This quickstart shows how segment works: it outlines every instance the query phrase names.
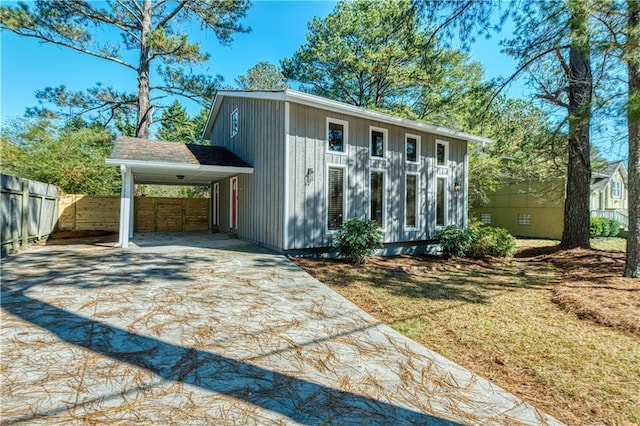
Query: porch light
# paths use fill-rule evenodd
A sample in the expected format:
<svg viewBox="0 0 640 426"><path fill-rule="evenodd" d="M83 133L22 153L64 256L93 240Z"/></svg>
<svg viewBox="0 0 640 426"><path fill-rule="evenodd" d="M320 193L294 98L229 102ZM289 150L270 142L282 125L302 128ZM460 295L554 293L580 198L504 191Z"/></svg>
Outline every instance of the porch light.
<svg viewBox="0 0 640 426"><path fill-rule="evenodd" d="M312 168L308 168L304 177L305 186L307 186L312 182L314 181L314 169Z"/></svg>
<svg viewBox="0 0 640 426"><path fill-rule="evenodd" d="M456 181L453 186L454 193L455 192L459 192L463 189L462 188L459 182Z"/></svg>

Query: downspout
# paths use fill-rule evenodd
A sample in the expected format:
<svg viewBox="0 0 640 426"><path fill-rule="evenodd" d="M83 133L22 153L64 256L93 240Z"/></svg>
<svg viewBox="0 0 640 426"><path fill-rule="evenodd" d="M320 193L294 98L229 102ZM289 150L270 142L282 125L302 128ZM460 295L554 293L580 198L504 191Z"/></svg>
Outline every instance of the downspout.
<svg viewBox="0 0 640 426"><path fill-rule="evenodd" d="M463 183L463 220L462 227L466 228L468 225L468 198L469 174L468 176L469 170L469 157L468 153L465 153L464 158Z"/></svg>

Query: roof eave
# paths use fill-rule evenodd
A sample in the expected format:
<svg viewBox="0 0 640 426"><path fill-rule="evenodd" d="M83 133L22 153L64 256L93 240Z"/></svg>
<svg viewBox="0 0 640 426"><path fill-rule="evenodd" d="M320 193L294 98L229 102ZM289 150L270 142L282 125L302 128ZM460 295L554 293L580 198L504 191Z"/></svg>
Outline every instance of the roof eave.
<svg viewBox="0 0 640 426"><path fill-rule="evenodd" d="M119 166L125 165L124 166L141 170L149 169L163 168L181 170L195 170L207 172L214 172L223 171L231 173L253 174L255 168L248 166L235 166L213 165L190 164L180 163L156 162L133 160L106 158L106 165Z"/></svg>

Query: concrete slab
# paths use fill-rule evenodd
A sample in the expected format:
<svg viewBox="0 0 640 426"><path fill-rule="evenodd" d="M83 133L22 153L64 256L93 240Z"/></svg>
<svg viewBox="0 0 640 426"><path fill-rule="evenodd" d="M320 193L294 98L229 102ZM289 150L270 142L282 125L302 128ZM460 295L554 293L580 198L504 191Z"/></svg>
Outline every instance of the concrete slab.
<svg viewBox="0 0 640 426"><path fill-rule="evenodd" d="M559 422L456 364L414 342L377 321L282 257L243 241L214 234L147 234L134 237L135 246L122 251L104 243L35 247L2 261L1 400L3 423L58 424L111 423L216 424L532 424L560 424Z"/></svg>

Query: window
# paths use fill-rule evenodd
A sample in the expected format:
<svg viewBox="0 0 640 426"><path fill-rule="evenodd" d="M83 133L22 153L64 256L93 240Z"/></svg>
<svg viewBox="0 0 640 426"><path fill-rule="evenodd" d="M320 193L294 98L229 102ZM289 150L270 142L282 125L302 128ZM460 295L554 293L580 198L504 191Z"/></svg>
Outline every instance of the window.
<svg viewBox="0 0 640 426"><path fill-rule="evenodd" d="M213 212L212 223L214 225L219 225L219 189L219 183L215 183L213 186L212 191L212 208Z"/></svg>
<svg viewBox="0 0 640 426"><path fill-rule="evenodd" d="M334 153L346 153L346 149L348 128L348 122L341 120L331 118L327 118L327 151Z"/></svg>
<svg viewBox="0 0 640 426"><path fill-rule="evenodd" d="M405 145L406 161L408 162L415 163L419 162L420 152L420 136L407 134L405 136Z"/></svg>
<svg viewBox="0 0 640 426"><path fill-rule="evenodd" d="M344 203L345 199L344 194L344 168L340 167L329 167L327 177L327 231L335 231L342 227L344 215Z"/></svg>
<svg viewBox="0 0 640 426"><path fill-rule="evenodd" d="M231 138L233 138L238 133L239 121L238 113L238 109L235 109L231 114L230 124L230 128Z"/></svg>
<svg viewBox="0 0 640 426"><path fill-rule="evenodd" d="M611 184L611 197L614 198L622 198L622 182L618 180L613 180Z"/></svg>
<svg viewBox="0 0 640 426"><path fill-rule="evenodd" d="M370 127L370 143L371 149L370 153L371 157L377 157L384 158L386 150L386 145L387 141L388 133L387 129L378 128L374 127Z"/></svg>
<svg viewBox="0 0 640 426"><path fill-rule="evenodd" d="M490 225L492 221L492 214L490 213L481 213L480 217L480 221L484 224Z"/></svg>
<svg viewBox="0 0 640 426"><path fill-rule="evenodd" d="M436 140L436 162L437 166L448 166L448 142Z"/></svg>
<svg viewBox="0 0 640 426"><path fill-rule="evenodd" d="M384 171L372 171L370 177L370 219L375 221L380 228L384 228Z"/></svg>
<svg viewBox="0 0 640 426"><path fill-rule="evenodd" d="M447 201L446 190L447 185L446 184L447 179L442 177L438 177L436 185L436 226L439 227L446 226L446 205Z"/></svg>
<svg viewBox="0 0 640 426"><path fill-rule="evenodd" d="M530 213L519 213L517 216L517 221L518 225L526 226L530 226L532 222L532 217Z"/></svg>
<svg viewBox="0 0 640 426"><path fill-rule="evenodd" d="M405 213L405 228L417 228L417 220L416 215L418 202L417 197L418 192L417 188L418 176L415 174L406 174L406 185L405 204L406 208Z"/></svg>

